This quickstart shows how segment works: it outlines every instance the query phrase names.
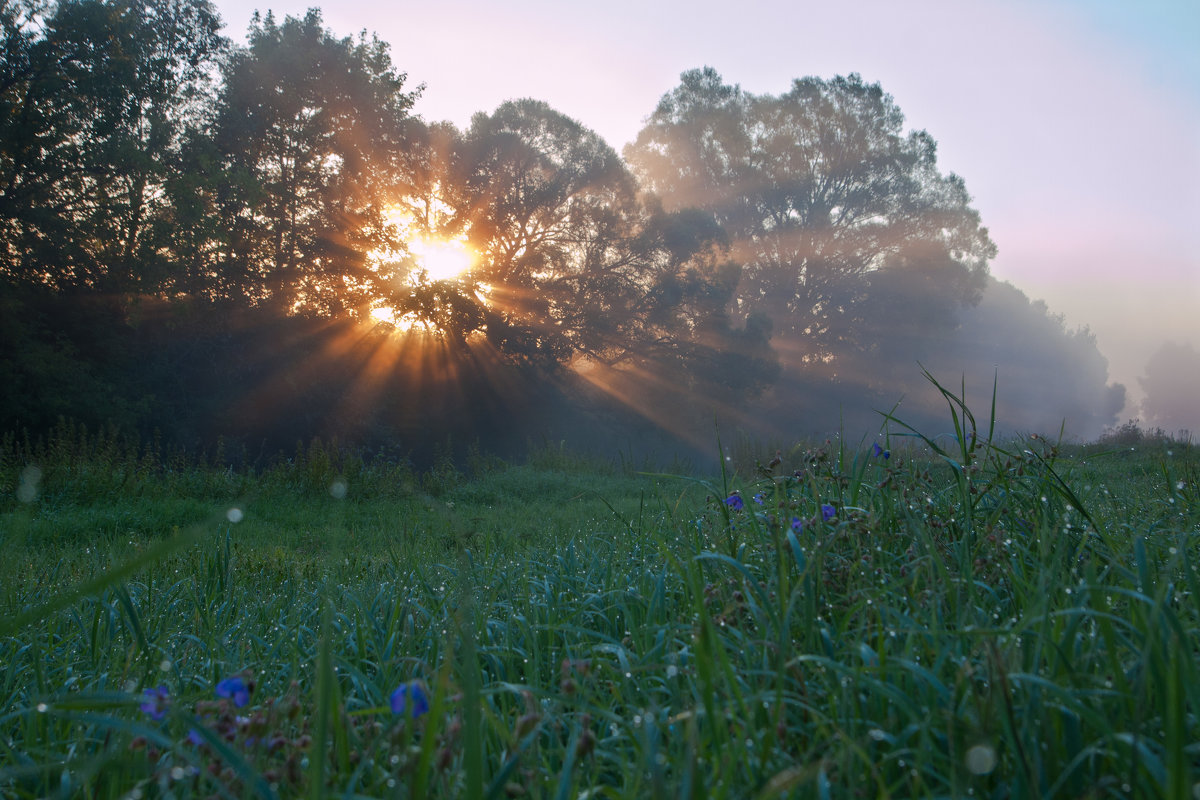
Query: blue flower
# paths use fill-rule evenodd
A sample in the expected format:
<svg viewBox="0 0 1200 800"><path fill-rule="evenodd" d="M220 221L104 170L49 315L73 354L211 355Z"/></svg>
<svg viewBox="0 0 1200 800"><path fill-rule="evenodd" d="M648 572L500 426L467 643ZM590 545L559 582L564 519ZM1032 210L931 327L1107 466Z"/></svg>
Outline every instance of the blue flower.
<svg viewBox="0 0 1200 800"><path fill-rule="evenodd" d="M763 505L765 500L765 495L761 492L754 494L753 498L754 502L759 505Z"/></svg>
<svg viewBox="0 0 1200 800"><path fill-rule="evenodd" d="M744 502L741 496L737 494L733 494L728 497L724 501L726 505L730 506L733 510L738 511L742 510L744 507Z"/></svg>
<svg viewBox="0 0 1200 800"><path fill-rule="evenodd" d="M411 701L411 715L414 719L429 712L429 700L425 689L420 681L414 680L400 685L392 694L390 698L390 705L393 713L403 715L408 711Z"/></svg>
<svg viewBox="0 0 1200 800"><path fill-rule="evenodd" d="M188 730L187 738L190 743L196 746L201 746L206 742L205 738L200 733L197 729L193 728Z"/></svg>
<svg viewBox="0 0 1200 800"><path fill-rule="evenodd" d="M794 533L799 534L803 531L803 521L798 517L793 517L790 524L791 529Z"/></svg>
<svg viewBox="0 0 1200 800"><path fill-rule="evenodd" d="M220 697L231 699L236 707L244 707L249 701L250 691L241 677L235 676L226 679L218 683L216 687L216 694Z"/></svg>
<svg viewBox="0 0 1200 800"><path fill-rule="evenodd" d="M169 696L166 685L161 685L156 688L146 688L143 693L145 700L138 708L157 722L165 718Z"/></svg>
<svg viewBox="0 0 1200 800"><path fill-rule="evenodd" d="M837 512L835 506L828 504L822 504L821 509L822 516L824 521L828 521L834 518Z"/></svg>

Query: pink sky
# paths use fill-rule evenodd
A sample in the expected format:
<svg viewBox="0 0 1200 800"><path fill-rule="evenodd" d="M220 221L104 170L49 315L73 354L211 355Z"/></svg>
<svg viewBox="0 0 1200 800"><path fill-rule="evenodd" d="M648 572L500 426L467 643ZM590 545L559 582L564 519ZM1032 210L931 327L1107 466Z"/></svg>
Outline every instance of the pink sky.
<svg viewBox="0 0 1200 800"><path fill-rule="evenodd" d="M1200 1L1164 0L1123 3L1112 0L916 0L867 0L852 6L804 0L744 0L736 6L704 0L609 0L602 4L567 3L562 0L448 1L419 4L361 0L341 0L322 8L326 24L338 35L372 31L391 44L393 59L413 85L427 84L416 113L466 126L472 114L518 96L539 98L597 131L618 150L635 135L661 95L675 86L682 70L708 65L752 93L782 93L795 77L859 73L892 94L911 127L925 129L938 141L941 168L962 175L1000 251L991 271L1066 316L1069 327L1088 325L1110 363L1110 379L1125 383L1132 403L1142 396L1137 381L1149 356L1167 339L1200 347L1200 51ZM240 42L254 8L299 16L313 1L216 0L232 38Z"/></svg>

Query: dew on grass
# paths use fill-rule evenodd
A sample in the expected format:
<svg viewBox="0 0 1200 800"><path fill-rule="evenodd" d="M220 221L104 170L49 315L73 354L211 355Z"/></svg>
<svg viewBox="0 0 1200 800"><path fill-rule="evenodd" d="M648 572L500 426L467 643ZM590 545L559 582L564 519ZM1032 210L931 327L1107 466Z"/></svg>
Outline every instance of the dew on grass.
<svg viewBox="0 0 1200 800"><path fill-rule="evenodd" d="M235 524L241 521L244 517L242 510L236 507L231 507L226 513L226 517L228 521Z"/></svg>
<svg viewBox="0 0 1200 800"><path fill-rule="evenodd" d="M48 706L45 702L37 704L36 709L39 713L44 713L48 711Z"/></svg>
<svg viewBox="0 0 1200 800"><path fill-rule="evenodd" d="M347 492L347 485L345 481L341 480L335 480L330 486L329 491L331 496L336 499L345 499Z"/></svg>

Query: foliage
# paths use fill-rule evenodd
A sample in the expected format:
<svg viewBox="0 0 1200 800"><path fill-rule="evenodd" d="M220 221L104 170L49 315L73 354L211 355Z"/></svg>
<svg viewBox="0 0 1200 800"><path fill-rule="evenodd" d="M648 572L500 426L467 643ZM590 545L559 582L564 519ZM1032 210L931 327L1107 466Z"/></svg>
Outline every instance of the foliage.
<svg viewBox="0 0 1200 800"><path fill-rule="evenodd" d="M1166 342L1150 357L1145 369L1145 376L1138 380L1147 396L1142 403L1142 412L1149 422L1165 429L1185 435L1189 431L1200 431L1200 411L1197 407L1197 399L1200 395L1200 353L1189 344Z"/></svg>
<svg viewBox="0 0 1200 800"><path fill-rule="evenodd" d="M62 416L94 429L112 426L196 451L227 435L267 453L316 436L404 449L424 468L448 433L509 457L535 436L601 442L610 453L631 439L693 450L709 445L713 422L762 437L813 429L838 415L861 431L914 388L914 361L980 386L999 368L1001 385L1025 387L998 404L1012 424L1090 436L1115 421L1121 397L1092 338L985 278L992 244L959 177L939 172L934 141L924 132L907 132L896 101L858 76L798 79L783 96L749 95L710 70L691 70L661 102L624 161L592 130L537 100L514 100L475 117L466 131L409 116L417 94L377 37L338 38L314 9L302 17L255 16L245 47L229 47L208 0L17 0L0 6L0 343L0 430L46 434ZM420 250L429 243L462 245L476 263L458 275L433 275Z"/></svg>
<svg viewBox="0 0 1200 800"><path fill-rule="evenodd" d="M637 288L638 262L632 248L637 222L633 182L617 155L594 133L536 100L506 102L492 114L476 114L467 133L454 137L451 154L442 160L447 169L426 175L407 201L430 235L443 237L464 236L481 263L454 286L433 286L434 296L419 286L402 288L394 306L433 323L449 337L463 342L470 333L482 332L498 353L557 365L578 353L604 357L610 350L628 347L620 327L628 315L626 307ZM445 207L439 218L430 218L430 205Z"/></svg>
<svg viewBox="0 0 1200 800"><path fill-rule="evenodd" d="M0 12L5 38L0 86L0 276L8 283L66 291L133 292L157 290L164 268L160 255L169 247L169 231L158 224L165 204L164 186L174 168L181 127L194 116L207 87L207 75L226 43L218 34L219 19L208 0L123 0L119 2L86 1L69 3L5 2Z"/></svg>
<svg viewBox="0 0 1200 800"><path fill-rule="evenodd" d="M384 217L405 150L404 121L416 95L401 91L406 77L392 66L387 45L376 38L338 39L325 29L319 11L311 10L302 20L290 17L278 25L271 14L253 21L247 49L235 51L225 64L223 89L211 133L221 165L216 203L223 236L211 245L216 260L207 269L225 277L226 292L261 298L282 309L329 315L366 306L375 283L389 279L368 268L366 253L389 244Z"/></svg>
<svg viewBox="0 0 1200 800"><path fill-rule="evenodd" d="M962 179L937 172L935 141L923 131L902 136L903 116L891 97L854 75L827 80L800 78L784 96L753 96L723 82L712 68L684 72L680 86L666 95L626 154L645 187L660 197L668 209L692 207L708 211L732 238L734 258L746 269L737 296L742 314L760 310L771 319L776 334L801 350L803 362L818 361L860 343L854 336L872 273L881 270L917 269L931 259L950 266L941 279L953 303L975 301L995 248L972 208Z"/></svg>

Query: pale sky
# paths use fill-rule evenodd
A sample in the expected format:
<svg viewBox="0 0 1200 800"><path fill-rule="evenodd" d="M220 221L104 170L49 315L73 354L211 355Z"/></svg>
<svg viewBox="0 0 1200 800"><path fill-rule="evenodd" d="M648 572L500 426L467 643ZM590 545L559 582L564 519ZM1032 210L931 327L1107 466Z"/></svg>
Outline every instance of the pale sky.
<svg viewBox="0 0 1200 800"><path fill-rule="evenodd" d="M938 143L941 169L961 174L1000 252L990 271L1066 316L1068 327L1089 326L1110 364L1110 379L1125 383L1132 404L1143 396L1137 381L1150 355L1166 340L1200 345L1200 0L864 0L851 4L794 0L741 0L737 6L705 0L606 0L601 4L550 0L387 2L383 0L342 0L326 5L302 0L215 0L231 38L240 43L254 9L298 16L315 3L334 34L351 35L365 29L391 44L394 64L425 90L414 111L429 121L448 120L464 128L476 111L490 111L509 98L536 97L593 129L620 152L684 70L707 65L751 93L782 94L796 77L858 73L893 96L911 129L926 129Z"/></svg>

